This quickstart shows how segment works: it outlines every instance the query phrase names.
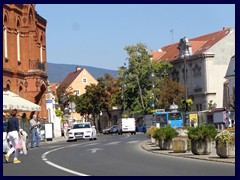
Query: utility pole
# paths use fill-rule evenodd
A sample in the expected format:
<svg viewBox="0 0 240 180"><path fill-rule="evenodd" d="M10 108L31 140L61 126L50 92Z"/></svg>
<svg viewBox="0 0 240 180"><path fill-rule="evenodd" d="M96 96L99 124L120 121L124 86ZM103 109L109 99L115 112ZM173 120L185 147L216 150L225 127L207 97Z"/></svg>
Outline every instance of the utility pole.
<svg viewBox="0 0 240 180"><path fill-rule="evenodd" d="M186 61L186 57L184 54L184 76L185 90L185 104L186 102L185 107L185 113L187 110L187 105L188 107L187 100L187 88L188 90L187 83L187 79L186 75L187 77L187 72L186 67L187 69Z"/></svg>
<svg viewBox="0 0 240 180"><path fill-rule="evenodd" d="M154 69L152 64L153 56L151 51L148 51L149 56L150 58L151 70L151 74L152 88L152 106L151 104L153 111L155 108L155 103L154 98L155 100L154 87L155 87L154 80L154 75L155 77L154 73Z"/></svg>

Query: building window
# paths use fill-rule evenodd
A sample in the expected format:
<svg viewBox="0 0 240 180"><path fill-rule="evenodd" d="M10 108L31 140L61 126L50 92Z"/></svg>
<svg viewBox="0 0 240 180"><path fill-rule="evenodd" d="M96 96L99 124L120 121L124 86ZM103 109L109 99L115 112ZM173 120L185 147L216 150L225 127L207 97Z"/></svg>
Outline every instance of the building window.
<svg viewBox="0 0 240 180"><path fill-rule="evenodd" d="M199 104L199 110L202 111L202 104Z"/></svg>
<svg viewBox="0 0 240 180"><path fill-rule="evenodd" d="M43 42L43 37L41 35L40 42L41 42L40 47L40 61L42 64L43 60L43 44L42 46Z"/></svg>
<svg viewBox="0 0 240 180"><path fill-rule="evenodd" d="M7 29L8 28L4 27L4 51L5 59L8 59L8 54L7 41Z"/></svg>
<svg viewBox="0 0 240 180"><path fill-rule="evenodd" d="M179 82L179 71L178 71L174 68L172 72L172 80L178 82Z"/></svg>
<svg viewBox="0 0 240 180"><path fill-rule="evenodd" d="M20 57L20 34L18 30L17 33L17 58L18 62L21 62Z"/></svg>
<svg viewBox="0 0 240 180"><path fill-rule="evenodd" d="M80 96L80 90L75 90L75 94L78 96Z"/></svg>
<svg viewBox="0 0 240 180"><path fill-rule="evenodd" d="M199 111L199 107L197 103L196 106L196 110Z"/></svg>
<svg viewBox="0 0 240 180"><path fill-rule="evenodd" d="M192 70L193 72L193 77L197 78L200 77L201 77L201 67L196 64L195 65Z"/></svg>
<svg viewBox="0 0 240 180"><path fill-rule="evenodd" d="M19 32L20 26L20 22L18 19L17 24L17 58L18 62L21 62L20 55L20 49L21 51L20 46L20 30Z"/></svg>
<svg viewBox="0 0 240 180"><path fill-rule="evenodd" d="M87 78L82 78L82 82L84 83L87 83Z"/></svg>
<svg viewBox="0 0 240 180"><path fill-rule="evenodd" d="M11 90L10 85L8 83L6 86L6 90L9 91Z"/></svg>

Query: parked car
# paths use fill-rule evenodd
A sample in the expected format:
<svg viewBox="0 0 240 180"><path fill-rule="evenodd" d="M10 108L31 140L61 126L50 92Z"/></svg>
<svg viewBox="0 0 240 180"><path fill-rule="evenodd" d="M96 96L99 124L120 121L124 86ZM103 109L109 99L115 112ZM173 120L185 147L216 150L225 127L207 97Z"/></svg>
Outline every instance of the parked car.
<svg viewBox="0 0 240 180"><path fill-rule="evenodd" d="M109 126L103 129L102 132L104 134L118 133L118 125L112 125L114 126Z"/></svg>
<svg viewBox="0 0 240 180"><path fill-rule="evenodd" d="M19 130L26 145L26 149L28 150L28 135L24 130L20 128ZM3 141L5 139L7 131L7 122L3 122ZM11 143L9 139L9 137L7 137L7 139L9 143L9 144L11 148Z"/></svg>
<svg viewBox="0 0 240 180"><path fill-rule="evenodd" d="M68 131L68 141L76 140L81 139L85 139L94 140L92 139L96 140L97 139L97 135L96 131L95 126L90 126L92 125L88 122L84 122L86 123L77 123L73 125L73 128Z"/></svg>
<svg viewBox="0 0 240 180"><path fill-rule="evenodd" d="M116 125L112 126L112 128L110 129L110 133L113 134L114 133L118 133L118 125Z"/></svg>

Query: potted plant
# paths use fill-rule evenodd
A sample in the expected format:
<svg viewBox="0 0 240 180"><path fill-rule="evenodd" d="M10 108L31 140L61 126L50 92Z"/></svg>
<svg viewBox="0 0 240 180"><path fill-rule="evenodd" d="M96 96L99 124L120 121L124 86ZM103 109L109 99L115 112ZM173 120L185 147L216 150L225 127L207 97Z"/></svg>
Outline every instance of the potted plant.
<svg viewBox="0 0 240 180"><path fill-rule="evenodd" d="M188 142L189 140L187 136L187 129L185 128L178 128L176 129L179 134L178 136L173 138L172 141L172 149L174 153L185 153L188 149Z"/></svg>
<svg viewBox="0 0 240 180"><path fill-rule="evenodd" d="M158 129L154 132L153 137L154 138L158 140L159 145L160 149L165 150L173 149L172 148L172 139L178 135L179 134L176 130L176 129L170 126L165 126L167 127L156 128Z"/></svg>
<svg viewBox="0 0 240 180"><path fill-rule="evenodd" d="M152 126L147 130L146 134L147 138L150 138L151 139L151 143L155 144L155 139L153 137L154 132L156 131L157 127L153 126Z"/></svg>
<svg viewBox="0 0 240 180"><path fill-rule="evenodd" d="M222 131L216 135L215 139L216 141L216 151L217 155L223 158L234 157L235 157L235 133L231 132L228 130L224 130Z"/></svg>
<svg viewBox="0 0 240 180"><path fill-rule="evenodd" d="M200 124L199 126L195 127L188 127L188 133L187 131L188 137L191 141L191 150L194 155L207 155L211 153L212 151L212 141L215 137L217 134L217 130L216 130L214 125L210 124L211 125L206 125Z"/></svg>

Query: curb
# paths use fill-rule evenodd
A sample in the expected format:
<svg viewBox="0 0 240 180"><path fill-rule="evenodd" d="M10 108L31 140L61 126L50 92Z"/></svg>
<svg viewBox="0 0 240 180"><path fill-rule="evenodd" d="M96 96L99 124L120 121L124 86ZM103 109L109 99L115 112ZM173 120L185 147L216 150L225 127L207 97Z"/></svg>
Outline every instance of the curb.
<svg viewBox="0 0 240 180"><path fill-rule="evenodd" d="M157 154L165 155L170 156L178 157L183 158L188 158L202 160L212 161L217 162L228 163L235 164L235 158L221 158L216 155L216 156L209 154L211 155L194 155L190 152L184 153L174 153L173 151L169 150L161 150L156 146L153 148L149 146L149 142L148 140L141 142L141 147L145 150L152 153Z"/></svg>

